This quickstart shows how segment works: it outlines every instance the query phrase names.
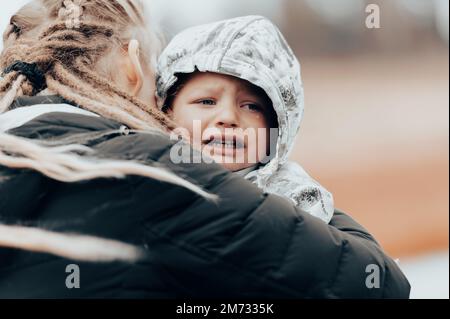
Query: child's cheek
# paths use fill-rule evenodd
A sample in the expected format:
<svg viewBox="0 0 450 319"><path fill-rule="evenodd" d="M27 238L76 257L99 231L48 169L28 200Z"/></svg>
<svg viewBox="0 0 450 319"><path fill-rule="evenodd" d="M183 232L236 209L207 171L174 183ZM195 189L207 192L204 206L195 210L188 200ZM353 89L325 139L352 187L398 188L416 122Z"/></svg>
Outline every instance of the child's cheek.
<svg viewBox="0 0 450 319"><path fill-rule="evenodd" d="M178 126L185 128L192 132L193 126L193 119L191 115L186 106L181 105L177 105L174 109L172 113L172 118Z"/></svg>

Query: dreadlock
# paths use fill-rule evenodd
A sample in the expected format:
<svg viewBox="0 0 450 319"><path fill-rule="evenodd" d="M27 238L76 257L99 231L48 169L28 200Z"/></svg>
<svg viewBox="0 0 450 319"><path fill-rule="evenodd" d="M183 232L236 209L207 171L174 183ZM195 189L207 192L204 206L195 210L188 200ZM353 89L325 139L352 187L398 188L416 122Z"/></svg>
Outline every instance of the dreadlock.
<svg viewBox="0 0 450 319"><path fill-rule="evenodd" d="M144 27L144 19L132 1L77 1L82 4L83 20L77 27L68 28L63 9L68 5L68 1L61 1L39 0L49 12L49 19L55 21L40 33L36 40L31 40L26 37L26 30L31 31L40 26L19 26L20 15L13 16L10 27L5 34L6 47L0 58L0 68L4 69L16 61L21 61L36 65L44 72L47 88L51 91L87 110L97 113L103 116L123 123L134 129L144 130L157 127L170 131L174 126L168 118L155 107L147 105L119 88L104 74L99 74L97 66L105 56L113 52L116 47L124 46L122 33L131 32L125 28L135 23L135 27ZM7 111L13 100L23 95L34 95L33 85L27 77L22 76L19 72L14 71L7 74L0 84L0 112ZM131 12L126 19L125 12ZM124 111L132 116L124 116ZM132 14L136 20L132 21Z"/></svg>

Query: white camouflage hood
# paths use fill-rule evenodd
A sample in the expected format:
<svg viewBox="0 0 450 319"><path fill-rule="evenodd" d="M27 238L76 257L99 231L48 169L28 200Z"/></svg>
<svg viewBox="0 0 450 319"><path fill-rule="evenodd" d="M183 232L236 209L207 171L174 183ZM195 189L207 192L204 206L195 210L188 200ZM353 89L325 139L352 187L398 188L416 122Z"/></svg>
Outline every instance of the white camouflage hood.
<svg viewBox="0 0 450 319"><path fill-rule="evenodd" d="M159 59L157 77L157 91L158 107L163 108L169 90L177 82L177 73L191 73L197 70L201 72L212 72L234 76L248 81L264 90L271 100L278 118L279 132L275 157L268 163L245 176L267 192L274 193L291 198L296 204L313 215L329 222L334 212L334 208L332 195L308 176L298 164L288 162L288 157L294 146L295 139L299 130L304 108L304 96L300 70L300 64L278 28L266 18L259 16L247 16L189 28L177 35L162 53Z"/></svg>

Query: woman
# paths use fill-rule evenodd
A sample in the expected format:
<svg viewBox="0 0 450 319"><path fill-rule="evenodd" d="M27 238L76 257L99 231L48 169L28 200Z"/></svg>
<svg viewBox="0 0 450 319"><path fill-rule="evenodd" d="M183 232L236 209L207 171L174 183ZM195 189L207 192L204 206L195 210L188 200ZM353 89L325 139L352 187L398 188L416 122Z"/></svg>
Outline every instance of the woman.
<svg viewBox="0 0 450 319"><path fill-rule="evenodd" d="M0 245L0 297L37 298L105 297L124 298L221 297L248 298L408 298L410 286L397 265L387 256L369 233L343 213L336 211L329 225L307 214L285 199L264 193L250 183L215 164L173 164L170 158L171 143L167 135L174 125L152 105L144 105L154 91L151 53L156 54L158 45L154 40L147 44L149 28L142 17L142 9L138 1L124 0L61 1L35 0L13 17L5 35L5 48L0 57L4 78L0 83L0 127L4 128L0 138ZM74 263L79 267L82 279L79 289L66 289L67 267ZM368 266L375 266L379 271L374 285L367 285Z"/></svg>

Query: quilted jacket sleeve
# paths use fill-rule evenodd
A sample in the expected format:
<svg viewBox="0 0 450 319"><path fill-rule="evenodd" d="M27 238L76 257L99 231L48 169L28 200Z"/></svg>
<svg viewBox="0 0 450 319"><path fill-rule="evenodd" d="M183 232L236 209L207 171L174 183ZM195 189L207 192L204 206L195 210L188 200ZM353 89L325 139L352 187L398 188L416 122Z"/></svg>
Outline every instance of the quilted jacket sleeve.
<svg viewBox="0 0 450 319"><path fill-rule="evenodd" d="M275 195L265 194L249 182L239 177L208 166L178 165L171 168L180 175L194 180L220 196L219 204L197 199L183 190L171 188L167 192L159 193L160 198L177 198L176 207L170 207L170 215L151 214L146 224L147 230L146 240L150 248L154 247L153 256L169 274L173 274L173 290L187 292L191 296L206 297L331 298L408 298L410 290L409 283L397 265L381 248L372 236L362 227L344 213L336 211L330 225L302 211L289 200ZM145 182L134 191L137 197L146 195ZM167 153L156 159L161 163L168 163Z"/></svg>

